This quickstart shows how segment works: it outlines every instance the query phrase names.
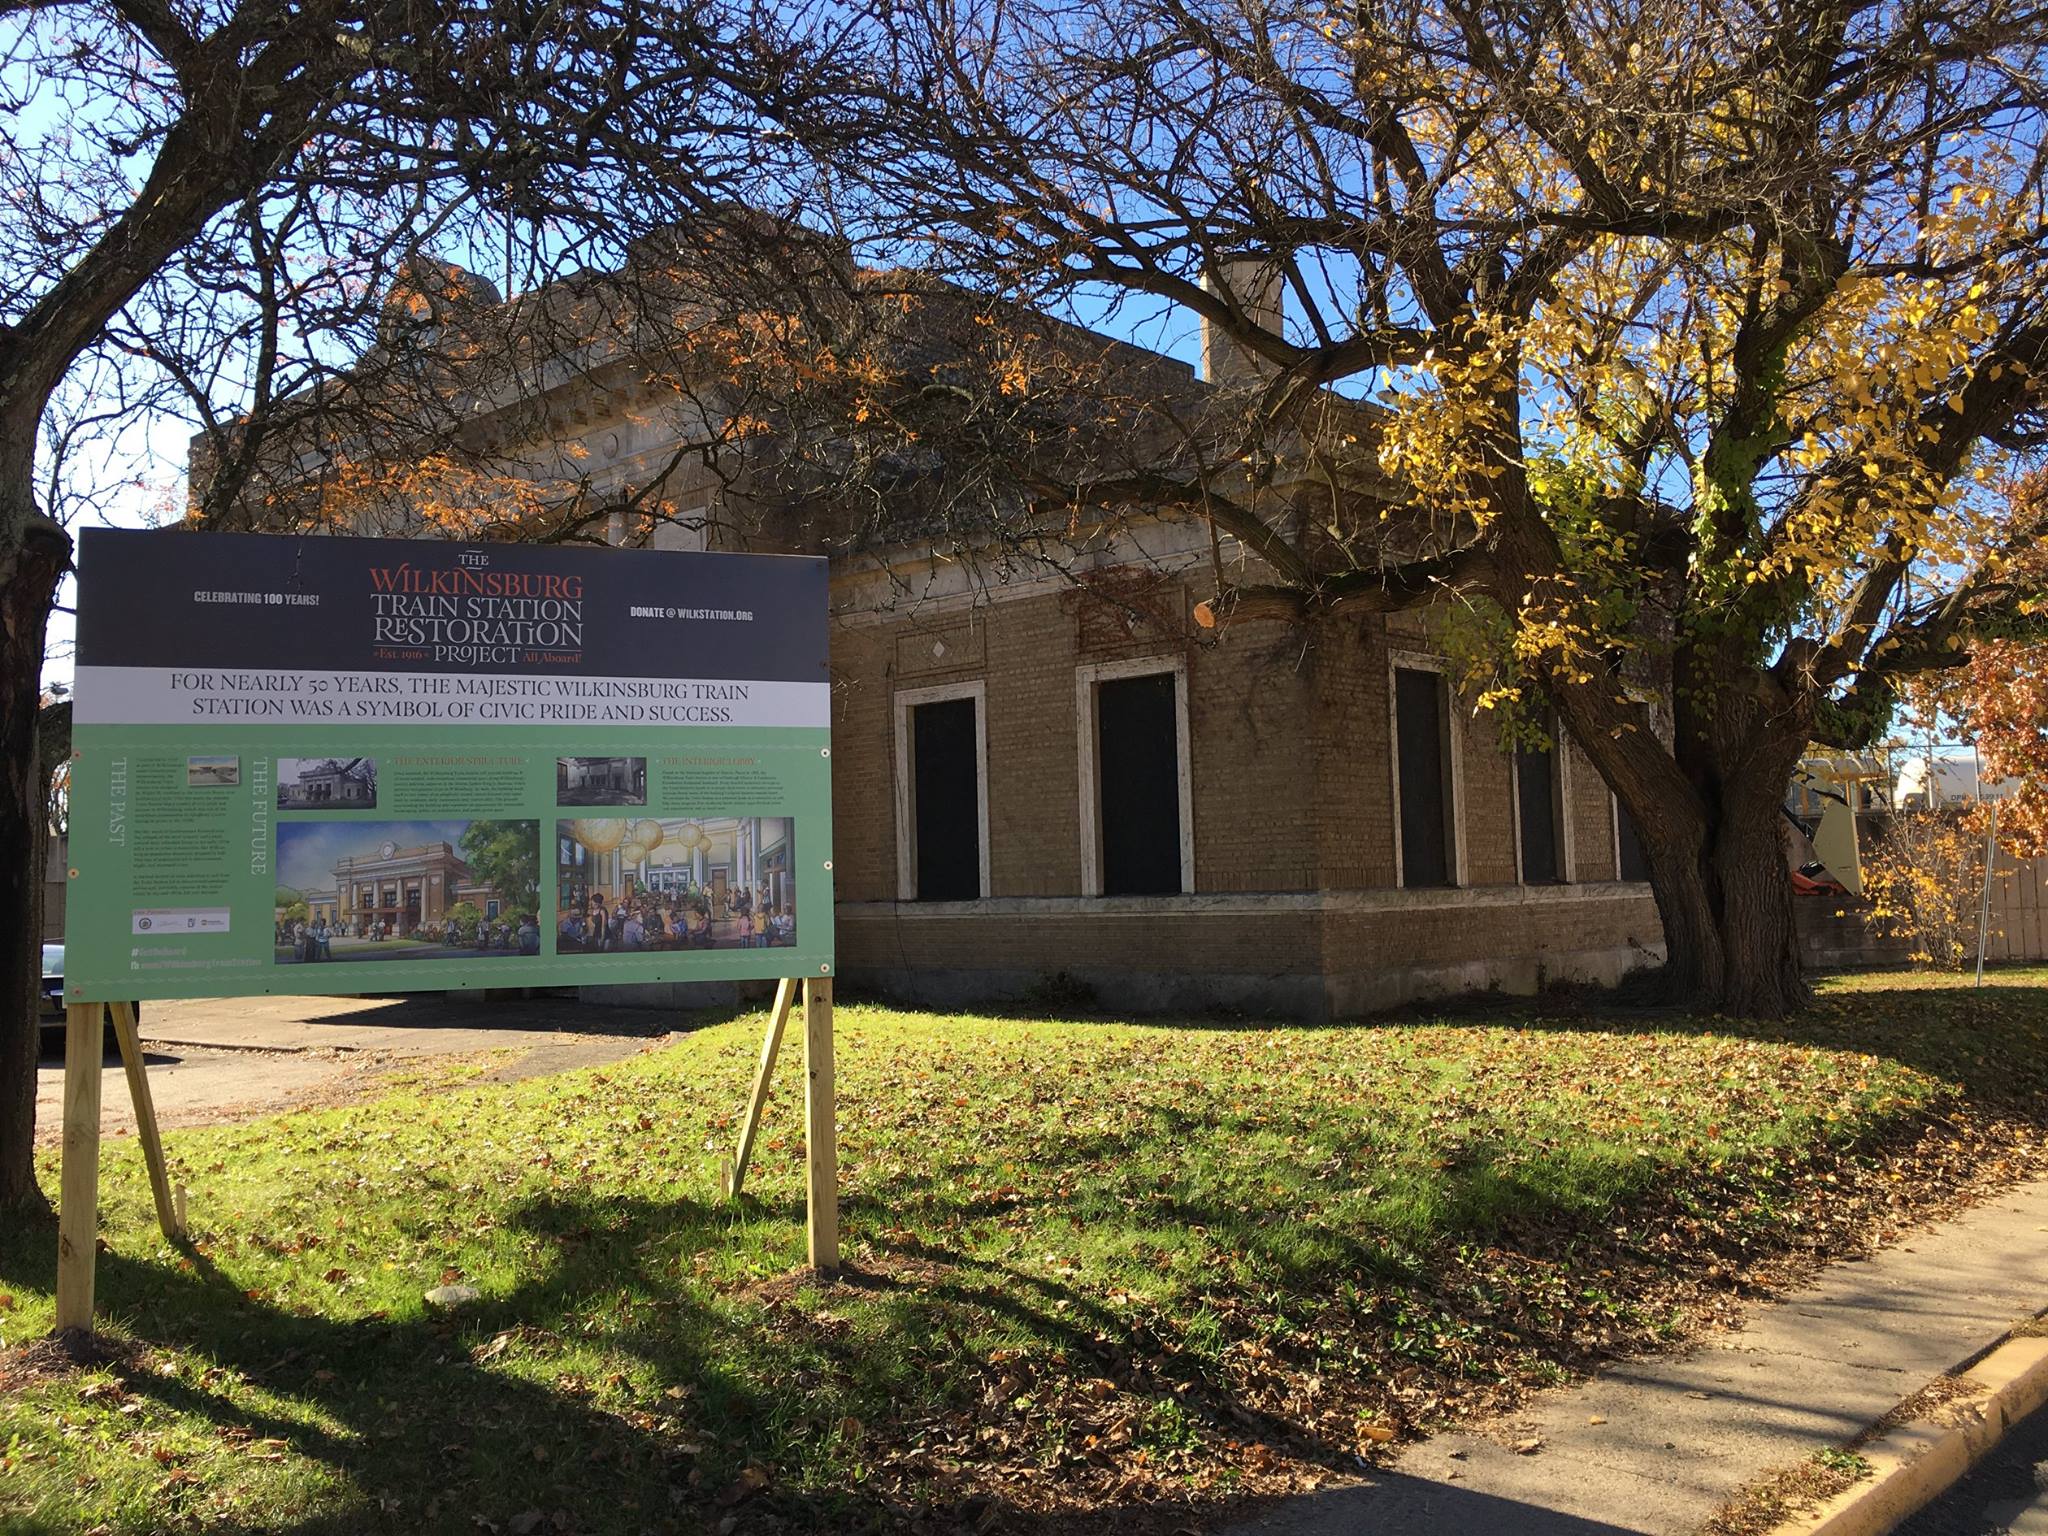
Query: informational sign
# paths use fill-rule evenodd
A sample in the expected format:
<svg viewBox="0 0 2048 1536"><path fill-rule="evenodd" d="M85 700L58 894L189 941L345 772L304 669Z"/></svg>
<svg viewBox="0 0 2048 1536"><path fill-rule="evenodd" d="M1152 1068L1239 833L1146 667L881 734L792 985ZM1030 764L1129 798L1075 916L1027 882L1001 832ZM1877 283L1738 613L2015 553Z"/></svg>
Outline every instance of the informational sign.
<svg viewBox="0 0 2048 1536"><path fill-rule="evenodd" d="M826 565L821 559L400 540L87 530L80 539L65 989L73 1001L279 993L348 993L831 975L833 963Z"/></svg>

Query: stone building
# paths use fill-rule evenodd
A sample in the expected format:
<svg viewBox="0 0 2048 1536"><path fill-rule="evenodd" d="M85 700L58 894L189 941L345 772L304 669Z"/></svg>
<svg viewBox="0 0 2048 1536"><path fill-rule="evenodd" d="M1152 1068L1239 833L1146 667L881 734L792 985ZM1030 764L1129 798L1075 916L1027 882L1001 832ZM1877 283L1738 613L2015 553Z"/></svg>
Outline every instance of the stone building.
<svg viewBox="0 0 2048 1536"><path fill-rule="evenodd" d="M607 525L613 543L832 554L835 940L842 982L910 1000L957 1003L1079 985L1114 1007L1166 1010L1224 1007L1313 1018L1353 1017L1421 996L1577 979L1608 981L1661 957L1661 930L1638 850L1612 795L1577 748L1511 752L1461 698L1432 611L1327 616L1310 635L1275 619L1204 630L1193 617L1225 564L1241 570L1256 557L1194 516L1130 511L1050 564L991 548L978 561L919 538L842 540L830 518L744 500L678 443L706 425L701 398L682 409L626 357L590 359L493 405L478 391L463 431L509 461L571 465L584 495L621 504L657 479L673 515L646 527L621 514ZM1122 365L1194 401L1227 382L1228 347L1206 344L1205 379L1173 359L1094 337ZM395 890L382 871L359 892ZM426 871L422 912L439 902ZM402 532L388 517L361 531Z"/></svg>
<svg viewBox="0 0 2048 1536"><path fill-rule="evenodd" d="M338 926L350 936L362 936L379 923L385 932L409 935L417 929L443 922L450 908L467 900L489 921L501 917L502 900L488 884L478 881L455 847L443 840L405 847L388 840L370 855L340 857L333 870L339 902Z"/></svg>
<svg viewBox="0 0 2048 1536"><path fill-rule="evenodd" d="M1015 994L1063 974L1119 1006L1178 1010L1219 1005L1317 1018L1353 1016L1422 995L1578 978L1609 980L1660 955L1661 933L1640 862L1610 792L1577 750L1510 753L1458 703L1425 613L1351 620L1306 658L1284 625L1244 626L1204 644L1184 615L1201 593L1197 563L1176 572L1145 568L1145 605L1159 621L1131 626L1129 596L1052 588L934 594L908 615L879 602L876 576L851 570L836 584L834 806L841 976L933 1002Z"/></svg>
<svg viewBox="0 0 2048 1536"><path fill-rule="evenodd" d="M317 809L368 809L376 807L375 760L366 758L292 760L289 779L281 770L277 786L277 802L279 810Z"/></svg>

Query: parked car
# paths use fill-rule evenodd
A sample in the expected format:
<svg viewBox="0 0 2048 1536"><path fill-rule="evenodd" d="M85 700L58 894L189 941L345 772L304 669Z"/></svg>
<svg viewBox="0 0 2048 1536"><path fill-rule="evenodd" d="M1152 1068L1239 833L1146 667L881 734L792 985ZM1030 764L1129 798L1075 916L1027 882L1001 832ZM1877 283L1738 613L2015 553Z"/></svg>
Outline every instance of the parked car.
<svg viewBox="0 0 2048 1536"><path fill-rule="evenodd" d="M42 1048L47 1052L63 1051L67 1018L64 994L64 964L65 946L61 943L45 943L42 947L42 975L39 1009ZM118 1050L118 1044L109 1012L104 1025L104 1048L109 1051ZM141 1006L139 1001L129 1003L138 1024L141 1017Z"/></svg>

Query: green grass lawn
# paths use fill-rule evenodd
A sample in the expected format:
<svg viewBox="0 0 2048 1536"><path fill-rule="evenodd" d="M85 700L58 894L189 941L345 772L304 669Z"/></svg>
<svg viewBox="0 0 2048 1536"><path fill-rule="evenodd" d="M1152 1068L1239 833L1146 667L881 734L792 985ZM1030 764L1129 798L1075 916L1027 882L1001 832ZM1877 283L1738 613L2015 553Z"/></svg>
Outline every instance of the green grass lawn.
<svg viewBox="0 0 2048 1536"><path fill-rule="evenodd" d="M1992 1177L2036 1166L2048 1117L2048 971L2001 973L1987 989L1905 975L1830 981L1812 1012L1779 1028L1556 1004L1321 1029L1193 1021L1156 1025L839 1009L846 1284L820 1288L804 1278L799 1059L787 1058L744 1204L717 1203L713 1166L729 1150L763 1021L744 1016L606 1069L172 1134L173 1175L189 1186L196 1252L182 1256L157 1238L137 1147L107 1147L99 1305L122 1352L106 1367L56 1372L31 1345L52 1326L53 1229L0 1235L0 1531L611 1531L894 1527L926 1509L1006 1525L1036 1513L1189 1507L1301 1483L1366 1451L1699 1326L1809 1258L1881 1240L1991 1163ZM484 1300L450 1317L424 1306L421 1292L447 1280L479 1286Z"/></svg>

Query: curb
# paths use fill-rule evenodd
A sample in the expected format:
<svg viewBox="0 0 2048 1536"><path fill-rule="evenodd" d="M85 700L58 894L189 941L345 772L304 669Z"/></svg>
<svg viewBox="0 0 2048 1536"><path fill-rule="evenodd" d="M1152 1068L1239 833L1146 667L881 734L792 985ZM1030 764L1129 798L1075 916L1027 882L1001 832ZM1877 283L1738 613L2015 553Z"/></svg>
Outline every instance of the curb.
<svg viewBox="0 0 2048 1536"><path fill-rule="evenodd" d="M1936 1402L1899 1421L1881 1420L1871 1439L1850 1445L1871 1465L1871 1473L1804 1514L1775 1526L1768 1536L1882 1536L1944 1492L1999 1443L2013 1425L2048 1402L2048 1336L2010 1336L1966 1366L1929 1384L1944 1391ZM1913 1409L1930 1393L1923 1392L1901 1404L1901 1410Z"/></svg>

